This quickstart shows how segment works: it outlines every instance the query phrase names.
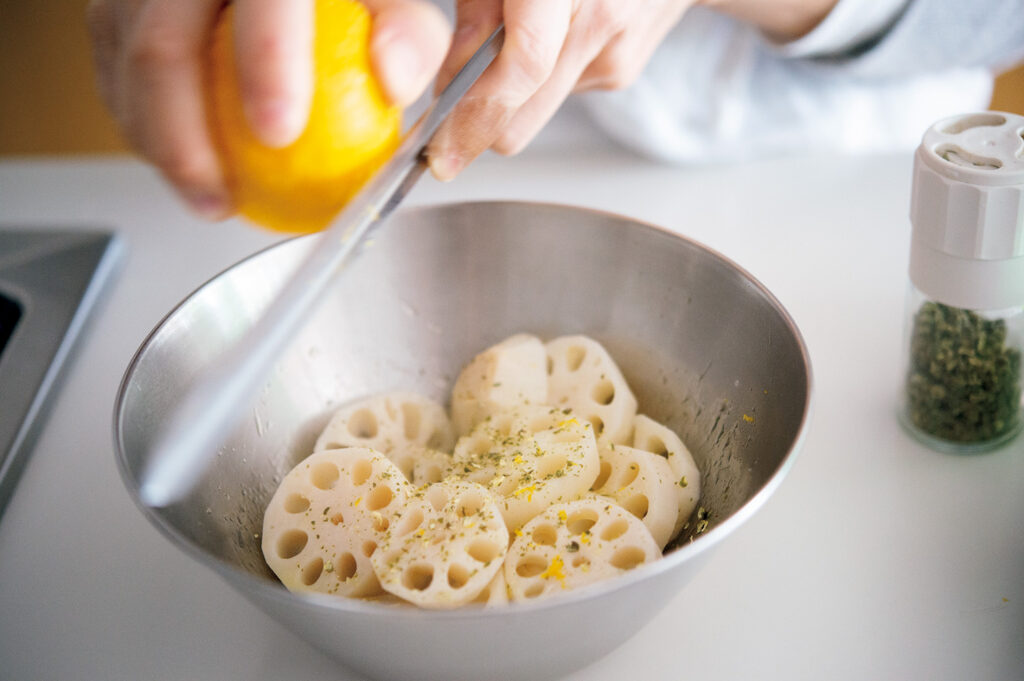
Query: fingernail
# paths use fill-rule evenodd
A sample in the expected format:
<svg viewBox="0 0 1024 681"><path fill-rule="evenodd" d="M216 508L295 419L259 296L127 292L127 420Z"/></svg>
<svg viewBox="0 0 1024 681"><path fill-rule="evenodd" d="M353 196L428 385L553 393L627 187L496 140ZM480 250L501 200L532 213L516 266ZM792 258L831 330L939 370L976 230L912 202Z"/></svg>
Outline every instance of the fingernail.
<svg viewBox="0 0 1024 681"><path fill-rule="evenodd" d="M300 109L287 99L270 99L254 103L247 112L256 133L262 142L272 147L282 147L291 144L301 134L304 121L300 119Z"/></svg>
<svg viewBox="0 0 1024 681"><path fill-rule="evenodd" d="M380 47L382 58L380 66L382 82L391 100L399 106L406 106L415 101L425 83L420 82L424 79L421 56L412 44L406 40L383 38Z"/></svg>
<svg viewBox="0 0 1024 681"><path fill-rule="evenodd" d="M438 180L444 182L448 182L454 179L461 170L463 166L461 159L457 154L439 154L430 157L430 169L433 176Z"/></svg>
<svg viewBox="0 0 1024 681"><path fill-rule="evenodd" d="M220 219L227 216L229 209L229 205L226 199L221 195L214 193L197 193L187 197L187 201L193 212L206 219L213 220Z"/></svg>

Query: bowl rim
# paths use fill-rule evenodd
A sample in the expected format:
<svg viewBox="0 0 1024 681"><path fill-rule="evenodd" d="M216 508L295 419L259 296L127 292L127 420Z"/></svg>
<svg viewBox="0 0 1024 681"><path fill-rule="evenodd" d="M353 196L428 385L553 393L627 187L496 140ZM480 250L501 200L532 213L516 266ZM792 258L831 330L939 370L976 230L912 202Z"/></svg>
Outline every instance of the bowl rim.
<svg viewBox="0 0 1024 681"><path fill-rule="evenodd" d="M455 208L479 206L490 207L504 206L587 213L607 217L683 241L733 269L762 295L789 329L797 345L806 373L805 399L797 431L780 464L758 490L730 515L698 538L677 547L653 562L643 564L618 577L601 581L552 597L498 606L468 605L452 609L426 609L413 606L397 607L393 604L321 594L288 591L281 583L257 576L207 552L185 536L140 499L137 483L128 468L123 432L123 415L130 381L143 356L166 323L216 279L272 250L303 240L316 238L317 233L293 236L268 245L229 265L204 281L166 313L147 334L133 355L123 374L115 398L112 425L116 464L122 481L134 504L165 538L199 563L212 569L249 599L333 610L360 615L394 618L421 618L453 620L501 617L511 613L527 613L565 606L622 590L671 570L712 548L752 517L776 491L793 466L807 436L813 405L814 384L810 354L803 336L789 312L771 291L747 270L720 252L679 232L616 212L569 204L524 200L474 200L421 204L403 209L401 214L438 212Z"/></svg>

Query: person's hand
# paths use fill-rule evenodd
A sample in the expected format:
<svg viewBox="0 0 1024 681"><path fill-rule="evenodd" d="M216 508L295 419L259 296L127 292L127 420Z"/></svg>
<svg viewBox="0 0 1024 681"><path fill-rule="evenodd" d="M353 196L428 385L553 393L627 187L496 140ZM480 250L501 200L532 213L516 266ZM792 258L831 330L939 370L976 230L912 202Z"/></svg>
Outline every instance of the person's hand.
<svg viewBox="0 0 1024 681"><path fill-rule="evenodd" d="M656 48L694 0L457 0L457 17L452 47L441 70L437 86L445 85L502 20L505 24L505 42L500 54L443 125L429 147L430 167L436 178L451 179L477 156L489 148L506 155L519 152L540 130L571 93L597 89L620 89L635 81Z"/></svg>
<svg viewBox="0 0 1024 681"><path fill-rule="evenodd" d="M453 43L437 83L443 87L501 21L505 22L505 44L494 64L484 73L433 140L428 153L433 174L440 179L449 180L488 147L502 154L516 154L536 135L571 93L597 89L612 90L627 87L637 78L659 44L691 5L702 4L751 24L777 40L792 40L812 30L831 10L837 0L456 0L457 17Z"/></svg>
<svg viewBox="0 0 1024 681"><path fill-rule="evenodd" d="M88 12L100 92L133 147L158 168L196 212L208 218L223 218L233 213L231 199L208 128L204 89L204 59L211 32L224 3L220 0L92 0ZM255 133L268 145L285 146L295 139L305 126L311 99L313 14L312 0L235 0L237 61L247 117ZM405 106L415 100L430 83L443 60L449 41L448 22L437 8L424 0L364 0L374 17L370 59L386 93L394 103Z"/></svg>

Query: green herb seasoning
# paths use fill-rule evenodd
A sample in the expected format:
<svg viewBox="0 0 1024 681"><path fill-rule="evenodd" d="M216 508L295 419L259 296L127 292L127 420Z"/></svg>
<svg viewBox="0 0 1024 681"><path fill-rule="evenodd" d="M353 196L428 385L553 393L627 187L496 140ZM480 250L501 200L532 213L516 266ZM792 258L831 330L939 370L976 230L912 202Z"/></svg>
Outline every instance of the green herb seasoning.
<svg viewBox="0 0 1024 681"><path fill-rule="evenodd" d="M957 443L980 443L998 438L1017 428L1020 415L1020 389L1021 351L1007 344L1007 328L1004 319L988 320L973 312L930 301L923 304L914 317L910 348L910 366L906 384L908 418L919 430L938 438Z"/></svg>

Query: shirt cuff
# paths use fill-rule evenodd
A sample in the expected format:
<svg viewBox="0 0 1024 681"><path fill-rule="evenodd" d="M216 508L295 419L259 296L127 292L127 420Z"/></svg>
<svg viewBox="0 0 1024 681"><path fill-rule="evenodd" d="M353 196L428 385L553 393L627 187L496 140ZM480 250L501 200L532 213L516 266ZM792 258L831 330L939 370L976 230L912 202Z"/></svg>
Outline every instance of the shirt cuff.
<svg viewBox="0 0 1024 681"><path fill-rule="evenodd" d="M769 40L775 52L784 57L797 58L840 56L883 33L898 17L910 0L839 0L822 22L809 33L795 40L782 43Z"/></svg>

